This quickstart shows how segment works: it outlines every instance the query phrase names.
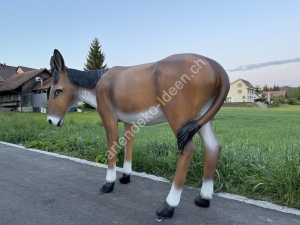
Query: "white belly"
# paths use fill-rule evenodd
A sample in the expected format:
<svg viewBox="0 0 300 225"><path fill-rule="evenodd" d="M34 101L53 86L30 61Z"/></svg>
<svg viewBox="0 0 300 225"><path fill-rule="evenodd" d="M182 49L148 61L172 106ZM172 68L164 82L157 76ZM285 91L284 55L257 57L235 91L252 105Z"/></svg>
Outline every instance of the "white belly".
<svg viewBox="0 0 300 225"><path fill-rule="evenodd" d="M137 113L131 114L124 113L117 109L116 112L116 114L119 120L130 124L133 124L141 126L145 126L157 124L162 123L167 121L165 115L161 109L161 107L159 104L158 106L154 106L145 111Z"/></svg>
<svg viewBox="0 0 300 225"><path fill-rule="evenodd" d="M123 112L117 109L116 110L116 114L118 119L121 121L131 124L133 124L141 126L146 126L153 125L165 122L167 122L166 116L165 115L161 109L162 106L160 104L156 106L154 106L145 111L137 113L129 114ZM194 119L198 119L205 114L205 113L211 106L214 100L214 99L210 98L196 115Z"/></svg>

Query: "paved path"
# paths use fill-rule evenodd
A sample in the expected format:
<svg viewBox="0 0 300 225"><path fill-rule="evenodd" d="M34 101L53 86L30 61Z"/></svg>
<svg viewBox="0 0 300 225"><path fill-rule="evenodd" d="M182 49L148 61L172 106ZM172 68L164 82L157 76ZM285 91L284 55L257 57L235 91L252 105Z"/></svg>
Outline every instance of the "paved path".
<svg viewBox="0 0 300 225"><path fill-rule="evenodd" d="M146 224L182 224L186 225L195 224L200 225L215 224L236 225L246 224L261 225L272 224L289 225L300 224L300 216L280 212L216 196L211 203L211 207L207 209L198 208L193 202L199 192L191 189L185 189L182 196L180 205L176 208L173 219L167 219L160 223L155 221L155 211L166 198L171 184L137 176L132 176L133 182L127 185L116 183L114 191L109 194L99 195L99 187L105 180L105 169L90 165L52 156L26 150L0 143L0 225L41 225L45 224L58 225L115 224L137 225Z"/></svg>

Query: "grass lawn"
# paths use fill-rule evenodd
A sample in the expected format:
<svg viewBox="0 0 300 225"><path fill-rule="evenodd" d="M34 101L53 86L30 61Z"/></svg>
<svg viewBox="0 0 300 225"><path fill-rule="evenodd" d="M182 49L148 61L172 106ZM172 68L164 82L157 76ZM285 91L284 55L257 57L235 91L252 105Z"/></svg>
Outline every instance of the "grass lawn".
<svg viewBox="0 0 300 225"><path fill-rule="evenodd" d="M219 160L215 181L215 191L234 193L257 199L263 199L291 207L300 208L300 106L288 106L282 105L278 108L265 109L257 108L232 108L226 107L222 108L213 121L217 137L223 147ZM106 135L100 119L96 112L90 111L86 113L68 113L64 126L57 128L47 124L45 114L37 113L0 113L0 140L17 144L21 144L27 147L34 148L86 159L93 162L98 155L99 162L106 163ZM172 179L175 171L178 154L175 137L167 123L159 125L144 127L136 134L133 155L133 170L157 175ZM197 134L194 138L198 150L194 158L189 171L186 184L200 189L202 179L202 172L204 160L204 149L200 139ZM124 153L124 149L119 149L118 166L122 166ZM123 132L123 125L119 124L120 136Z"/></svg>

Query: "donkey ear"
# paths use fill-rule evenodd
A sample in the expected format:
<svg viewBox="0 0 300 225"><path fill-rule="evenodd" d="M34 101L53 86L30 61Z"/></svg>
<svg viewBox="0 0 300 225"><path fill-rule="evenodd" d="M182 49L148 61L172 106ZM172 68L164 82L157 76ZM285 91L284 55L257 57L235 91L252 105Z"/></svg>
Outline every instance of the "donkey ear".
<svg viewBox="0 0 300 225"><path fill-rule="evenodd" d="M53 55L53 57L54 65L57 71L60 71L65 69L65 65L64 60L61 54L60 53L57 49L55 49Z"/></svg>
<svg viewBox="0 0 300 225"><path fill-rule="evenodd" d="M51 69L55 69L54 58L55 57L51 56L50 63L50 65Z"/></svg>

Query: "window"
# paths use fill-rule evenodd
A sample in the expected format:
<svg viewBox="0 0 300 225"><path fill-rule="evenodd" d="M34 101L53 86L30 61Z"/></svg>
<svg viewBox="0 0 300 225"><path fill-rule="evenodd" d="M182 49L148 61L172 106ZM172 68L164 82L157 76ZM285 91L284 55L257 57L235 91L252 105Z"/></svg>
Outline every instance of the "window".
<svg viewBox="0 0 300 225"><path fill-rule="evenodd" d="M238 84L238 87L242 87L242 84Z"/></svg>
<svg viewBox="0 0 300 225"><path fill-rule="evenodd" d="M238 90L238 94L242 94L242 90Z"/></svg>

